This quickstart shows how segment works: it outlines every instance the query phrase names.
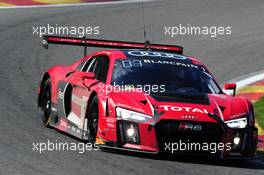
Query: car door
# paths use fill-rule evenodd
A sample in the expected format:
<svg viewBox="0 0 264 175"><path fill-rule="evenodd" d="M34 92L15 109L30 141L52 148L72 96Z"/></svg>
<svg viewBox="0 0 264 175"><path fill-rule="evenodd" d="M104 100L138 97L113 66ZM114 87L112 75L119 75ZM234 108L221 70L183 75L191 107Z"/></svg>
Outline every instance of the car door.
<svg viewBox="0 0 264 175"><path fill-rule="evenodd" d="M85 117L87 109L87 105L89 97L92 92L93 91L89 88L99 83L105 83L107 75L108 65L109 67L109 61L108 57L103 55L99 55L92 58L88 65L85 65L82 70L84 72L88 72L96 74L94 79L85 79L85 85L84 85L82 80L78 81L78 79L73 79L76 81L70 81L72 87L71 104L71 111L68 116L67 119L69 120L78 126L78 128L83 129L81 130L86 130L85 123Z"/></svg>

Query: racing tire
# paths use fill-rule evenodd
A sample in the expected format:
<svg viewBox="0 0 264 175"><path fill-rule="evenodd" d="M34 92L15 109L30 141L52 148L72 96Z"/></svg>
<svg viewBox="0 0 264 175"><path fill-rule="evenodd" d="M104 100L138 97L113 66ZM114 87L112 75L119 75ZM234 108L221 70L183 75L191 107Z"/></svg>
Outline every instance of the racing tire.
<svg viewBox="0 0 264 175"><path fill-rule="evenodd" d="M91 102L88 109L88 113L87 118L88 116L87 123L87 127L88 141L93 144L96 142L96 139L98 127L98 118L99 112L98 103L98 99L96 95Z"/></svg>
<svg viewBox="0 0 264 175"><path fill-rule="evenodd" d="M41 106L42 112L41 116L42 122L45 127L50 127L50 122L51 106L51 83L49 79L45 81L43 89L42 98Z"/></svg>

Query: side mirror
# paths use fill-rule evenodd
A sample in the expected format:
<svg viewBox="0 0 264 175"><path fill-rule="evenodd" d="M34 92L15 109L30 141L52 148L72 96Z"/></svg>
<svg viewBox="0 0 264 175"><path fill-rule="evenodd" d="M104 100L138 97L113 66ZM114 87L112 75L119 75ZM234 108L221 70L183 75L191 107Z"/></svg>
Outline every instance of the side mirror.
<svg viewBox="0 0 264 175"><path fill-rule="evenodd" d="M236 83L225 83L224 85L224 89L227 90L233 90L233 96L235 96L236 92Z"/></svg>
<svg viewBox="0 0 264 175"><path fill-rule="evenodd" d="M96 77L94 73L90 72L80 72L78 73L79 77L81 77L83 79L94 79Z"/></svg>
<svg viewBox="0 0 264 175"><path fill-rule="evenodd" d="M46 35L44 35L42 39L42 44L45 49L48 49L48 45L49 47L48 43L48 39Z"/></svg>

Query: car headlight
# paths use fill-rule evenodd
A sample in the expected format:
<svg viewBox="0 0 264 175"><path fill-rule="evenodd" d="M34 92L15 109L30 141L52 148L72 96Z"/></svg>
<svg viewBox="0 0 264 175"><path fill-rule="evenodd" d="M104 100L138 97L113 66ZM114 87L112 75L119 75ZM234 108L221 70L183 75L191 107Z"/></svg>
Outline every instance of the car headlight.
<svg viewBox="0 0 264 175"><path fill-rule="evenodd" d="M118 118L125 120L137 122L145 122L152 118L152 117L147 115L136 112L129 110L117 107L116 110L117 119Z"/></svg>
<svg viewBox="0 0 264 175"><path fill-rule="evenodd" d="M224 122L226 123L228 127L235 129L239 129L246 128L247 124L247 118L241 118L239 119L231 120Z"/></svg>

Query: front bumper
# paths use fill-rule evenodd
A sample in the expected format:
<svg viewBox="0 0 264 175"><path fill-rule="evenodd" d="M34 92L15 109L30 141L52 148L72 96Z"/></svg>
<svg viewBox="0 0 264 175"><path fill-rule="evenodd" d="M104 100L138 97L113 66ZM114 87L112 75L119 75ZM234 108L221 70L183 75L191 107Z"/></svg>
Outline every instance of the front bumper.
<svg viewBox="0 0 264 175"><path fill-rule="evenodd" d="M161 120L153 126L147 123L137 123L120 120L116 120L116 141L111 141L104 137L99 139L103 140L103 144L98 143L103 147L108 147L131 151L155 154L163 152L171 154L175 154L198 155L222 158L224 159L235 158L250 158L255 157L257 145L257 129L253 127L244 129L230 129L229 127L225 133L218 123L208 123L204 122L186 121L195 125L201 125L203 129L202 131L185 130L179 130L179 124L185 121L173 120ZM178 145L178 148L180 143L184 143L188 144L197 143L201 144L206 143L210 146L220 144L225 145L225 150L214 149L213 151L205 149L197 149L199 150L187 149L182 150L174 148ZM130 139L126 133L126 128L132 125L135 130L135 139ZM239 136L240 140L238 144L234 144L234 138ZM226 149L227 144L230 147L230 149ZM170 145L170 149L168 149L168 145Z"/></svg>

